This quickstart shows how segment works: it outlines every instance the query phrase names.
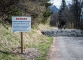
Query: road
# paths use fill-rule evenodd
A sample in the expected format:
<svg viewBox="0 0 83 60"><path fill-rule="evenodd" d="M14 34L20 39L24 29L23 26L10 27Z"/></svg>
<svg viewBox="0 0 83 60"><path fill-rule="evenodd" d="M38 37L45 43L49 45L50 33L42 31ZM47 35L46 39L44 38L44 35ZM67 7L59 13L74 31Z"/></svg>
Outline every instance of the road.
<svg viewBox="0 0 83 60"><path fill-rule="evenodd" d="M51 48L47 58L47 60L83 60L83 37L55 37L52 45L51 44Z"/></svg>
<svg viewBox="0 0 83 60"><path fill-rule="evenodd" d="M73 29L63 30L59 30L58 29L54 30L43 31L44 33L43 34L47 36L54 36L54 40L52 45L51 46L50 50L47 57L47 60L83 60L83 31L81 30Z"/></svg>

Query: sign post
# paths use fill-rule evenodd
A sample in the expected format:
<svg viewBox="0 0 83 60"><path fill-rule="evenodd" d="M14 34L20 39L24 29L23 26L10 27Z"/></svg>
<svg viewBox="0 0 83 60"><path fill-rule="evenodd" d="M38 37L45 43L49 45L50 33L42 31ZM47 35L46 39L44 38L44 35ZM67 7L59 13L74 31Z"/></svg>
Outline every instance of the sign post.
<svg viewBox="0 0 83 60"><path fill-rule="evenodd" d="M12 31L15 32L21 32L21 53L23 53L23 32L30 32L31 30L31 17L21 16L12 16Z"/></svg>
<svg viewBox="0 0 83 60"><path fill-rule="evenodd" d="M21 31L21 53L23 53L23 33Z"/></svg>

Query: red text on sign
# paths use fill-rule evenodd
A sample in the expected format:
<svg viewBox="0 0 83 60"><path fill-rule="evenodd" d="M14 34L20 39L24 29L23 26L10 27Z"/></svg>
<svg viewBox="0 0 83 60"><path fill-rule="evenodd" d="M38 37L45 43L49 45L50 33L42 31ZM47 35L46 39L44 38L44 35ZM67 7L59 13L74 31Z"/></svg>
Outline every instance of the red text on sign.
<svg viewBox="0 0 83 60"><path fill-rule="evenodd" d="M27 20L27 18L16 18L16 20Z"/></svg>

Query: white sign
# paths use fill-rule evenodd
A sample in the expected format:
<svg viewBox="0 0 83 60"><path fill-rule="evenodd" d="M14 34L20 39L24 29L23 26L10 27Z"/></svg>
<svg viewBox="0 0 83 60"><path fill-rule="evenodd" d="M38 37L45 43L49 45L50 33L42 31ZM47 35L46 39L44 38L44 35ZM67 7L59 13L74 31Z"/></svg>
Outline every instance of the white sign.
<svg viewBox="0 0 83 60"><path fill-rule="evenodd" d="M30 32L31 30L31 17L21 16L12 16L12 31L15 32Z"/></svg>

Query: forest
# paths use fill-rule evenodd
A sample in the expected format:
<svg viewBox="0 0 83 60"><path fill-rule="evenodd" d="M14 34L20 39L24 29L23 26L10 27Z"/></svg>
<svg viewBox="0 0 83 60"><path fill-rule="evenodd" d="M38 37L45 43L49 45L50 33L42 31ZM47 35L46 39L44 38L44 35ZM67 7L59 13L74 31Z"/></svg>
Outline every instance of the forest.
<svg viewBox="0 0 83 60"><path fill-rule="evenodd" d="M67 6L65 0L62 0L61 6L60 7L59 12L53 12L53 14L51 16L51 20L50 24L53 26L57 26L59 24L63 21L65 21L67 28L72 28L79 29L83 29L83 16L82 18L83 14L83 1L81 0L72 0L72 4L68 4Z"/></svg>
<svg viewBox="0 0 83 60"><path fill-rule="evenodd" d="M55 13L57 12L50 11L50 9L48 7L52 5L52 3L48 3L49 0L12 0L14 1L10 0L6 1L7 0L1 0L0 3L0 21L3 25L4 26L5 26L4 23L8 23L6 24L10 23L11 24L12 22L11 17L14 16L23 16L21 15L26 16L31 16L32 18L32 27L41 23L45 24L48 18L49 17L50 17L50 21L49 21L51 26L59 26L57 25L61 23L61 21L65 21L67 29L68 28L83 29L83 16L82 18L83 14L83 1L81 0L72 0L72 4L66 5L66 4L65 0L62 0L61 6L60 7L59 12Z"/></svg>
<svg viewBox="0 0 83 60"><path fill-rule="evenodd" d="M47 2L50 0L12 0L14 1L10 0L6 1L7 0L0 0L0 21L3 25L5 28L5 24L3 23L10 24L12 23L12 18L11 20L12 16L30 16L32 19L32 27L41 23L44 23L44 25L47 19L51 14L51 13L48 7L49 6L52 4Z"/></svg>

